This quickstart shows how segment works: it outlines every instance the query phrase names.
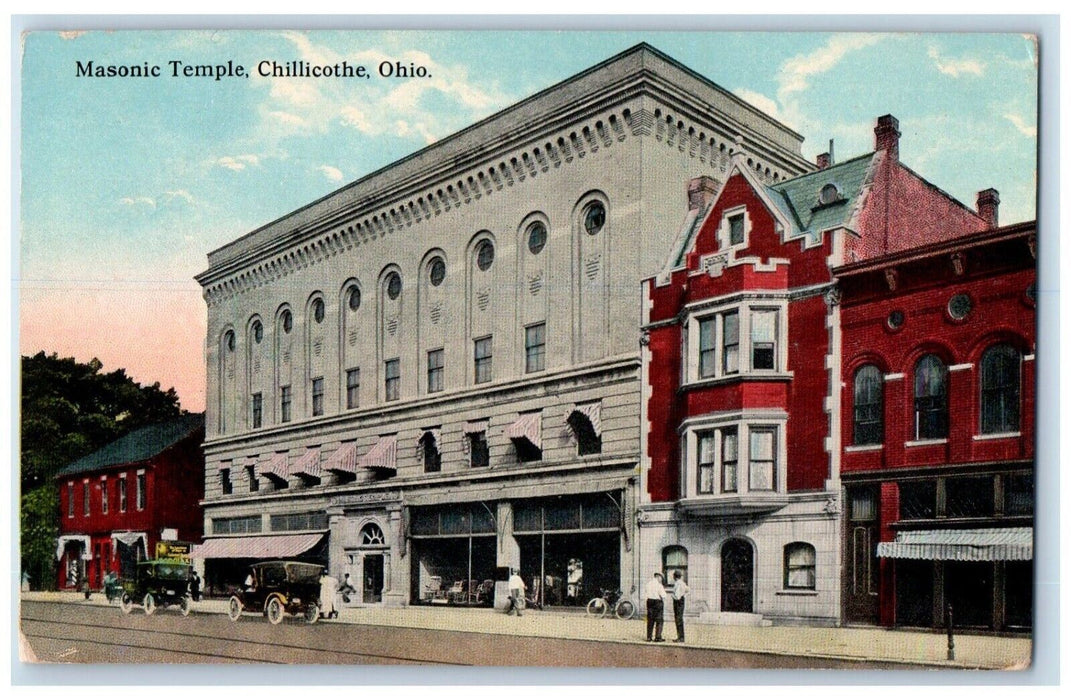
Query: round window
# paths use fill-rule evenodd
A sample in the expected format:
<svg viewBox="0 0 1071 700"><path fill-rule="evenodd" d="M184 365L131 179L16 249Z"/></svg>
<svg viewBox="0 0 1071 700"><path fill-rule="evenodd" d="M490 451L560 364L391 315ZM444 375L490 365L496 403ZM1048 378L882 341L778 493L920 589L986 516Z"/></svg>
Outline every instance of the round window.
<svg viewBox="0 0 1071 700"><path fill-rule="evenodd" d="M387 280L387 291L388 297L392 300L397 299L400 295L402 287L402 282L400 276L397 272L391 272Z"/></svg>
<svg viewBox="0 0 1071 700"><path fill-rule="evenodd" d="M836 185L830 183L823 186L820 192L820 203L827 204L834 202L839 198L839 193Z"/></svg>
<svg viewBox="0 0 1071 700"><path fill-rule="evenodd" d="M234 351L236 343L235 336L233 331L228 330L225 334L224 338L224 342L226 347L228 351Z"/></svg>
<svg viewBox="0 0 1071 700"><path fill-rule="evenodd" d="M255 342L259 344L263 338L263 327L260 321L255 321L252 330L253 337Z"/></svg>
<svg viewBox="0 0 1071 700"><path fill-rule="evenodd" d="M481 271L485 271L489 269L493 263L494 259L494 246L490 241L486 240L479 244L476 255L477 257L477 265Z"/></svg>
<svg viewBox="0 0 1071 700"><path fill-rule="evenodd" d="M536 222L530 226L528 234L528 249L533 254L538 254L545 247L547 236L547 230L544 224L540 222Z"/></svg>
<svg viewBox="0 0 1071 700"><path fill-rule="evenodd" d="M446 268L445 263L442 258L435 258L430 266L429 273L429 280L433 286L437 286L441 285L445 278L446 272Z"/></svg>
<svg viewBox="0 0 1071 700"><path fill-rule="evenodd" d="M316 299L313 304L313 315L316 322L320 323L323 321L325 313L325 306L322 299Z"/></svg>
<svg viewBox="0 0 1071 700"><path fill-rule="evenodd" d="M953 319L960 320L964 319L970 312L972 308L972 303L970 297L965 294L956 294L949 300L948 307L948 313Z"/></svg>
<svg viewBox="0 0 1071 700"><path fill-rule="evenodd" d="M596 202L589 205L585 212L584 225L586 232L590 235L595 235L604 227L606 212L604 207L600 202Z"/></svg>
<svg viewBox="0 0 1071 700"><path fill-rule="evenodd" d="M292 329L292 315L289 310L285 310L281 317L282 327L285 333L290 333Z"/></svg>
<svg viewBox="0 0 1071 700"><path fill-rule="evenodd" d="M350 289L347 302L351 311L355 311L359 309L361 302L361 293L358 287L355 286Z"/></svg>
<svg viewBox="0 0 1071 700"><path fill-rule="evenodd" d="M903 311L897 310L890 313L887 318L887 324L890 329L896 330L903 326L905 318Z"/></svg>

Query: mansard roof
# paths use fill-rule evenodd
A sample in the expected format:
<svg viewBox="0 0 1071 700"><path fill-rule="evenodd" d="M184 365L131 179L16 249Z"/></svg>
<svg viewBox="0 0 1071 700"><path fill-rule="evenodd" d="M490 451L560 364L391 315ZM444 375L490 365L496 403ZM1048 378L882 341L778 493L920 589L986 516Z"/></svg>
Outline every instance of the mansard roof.
<svg viewBox="0 0 1071 700"><path fill-rule="evenodd" d="M172 420L139 428L98 450L73 462L56 473L56 478L86 473L107 467L146 462L204 427L204 414L198 413L184 415Z"/></svg>
<svg viewBox="0 0 1071 700"><path fill-rule="evenodd" d="M782 182L767 186L774 201L795 224L799 233L817 237L823 232L838 228L852 228L851 221L865 186L869 183L876 153L869 153L844 162ZM837 188L837 198L829 203L821 203L819 194L828 184Z"/></svg>

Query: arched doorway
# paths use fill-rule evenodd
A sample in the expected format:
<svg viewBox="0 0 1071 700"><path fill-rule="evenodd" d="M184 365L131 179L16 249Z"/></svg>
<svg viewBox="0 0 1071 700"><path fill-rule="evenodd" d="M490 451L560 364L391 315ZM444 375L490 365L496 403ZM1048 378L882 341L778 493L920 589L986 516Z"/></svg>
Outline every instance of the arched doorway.
<svg viewBox="0 0 1071 700"><path fill-rule="evenodd" d="M736 612L749 613L753 612L754 567L754 555L752 545L744 539L733 538L725 542L721 550L721 611L726 612Z"/></svg>
<svg viewBox="0 0 1071 700"><path fill-rule="evenodd" d="M382 530L376 523L368 523L360 530L361 586L361 602L366 603L381 603L385 580L385 563L387 544Z"/></svg>

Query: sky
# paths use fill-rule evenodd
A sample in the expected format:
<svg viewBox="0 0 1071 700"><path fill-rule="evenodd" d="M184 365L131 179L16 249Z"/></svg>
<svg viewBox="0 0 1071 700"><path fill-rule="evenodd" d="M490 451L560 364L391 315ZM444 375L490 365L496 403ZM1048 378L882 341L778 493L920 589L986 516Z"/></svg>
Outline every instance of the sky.
<svg viewBox="0 0 1071 700"><path fill-rule="evenodd" d="M909 34L586 32L132 31L30 33L22 41L19 207L20 237L16 254L20 353L53 352L83 361L98 357L107 371L123 368L139 382L176 388L185 409L204 410L206 308L194 276L207 268L207 253L301 206L644 40L804 135L803 155L811 161L833 141L837 161L872 151L875 117L890 113L900 120L902 162L971 208L978 190L999 189L1002 225L1035 218L1037 131L1037 49L1030 37L1012 34ZM373 78L293 79L260 77L255 68L261 60L367 65ZM160 65L160 78L78 77L78 62L100 66ZM250 78L173 77L170 63L243 66ZM425 66L430 78L381 78L375 70L384 61Z"/></svg>

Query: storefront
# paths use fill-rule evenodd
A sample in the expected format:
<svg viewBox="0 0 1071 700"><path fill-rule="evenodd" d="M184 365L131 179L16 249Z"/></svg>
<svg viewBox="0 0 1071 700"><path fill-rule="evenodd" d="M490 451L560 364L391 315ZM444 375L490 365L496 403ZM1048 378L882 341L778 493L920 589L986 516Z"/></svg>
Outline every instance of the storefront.
<svg viewBox="0 0 1071 700"><path fill-rule="evenodd" d="M414 604L457 604L480 605L491 604L498 559L496 549L498 545L495 505L480 502L445 506L415 507L411 509L410 518L411 557L410 602ZM490 592L485 582L492 581Z"/></svg>
<svg viewBox="0 0 1071 700"><path fill-rule="evenodd" d="M203 566L204 574L205 595L227 596L240 586L249 572L249 566L260 561L281 559L327 565L328 537L324 532L312 533L277 535L259 535L240 537L219 537L207 538L203 544L194 546L191 553L196 569Z"/></svg>

